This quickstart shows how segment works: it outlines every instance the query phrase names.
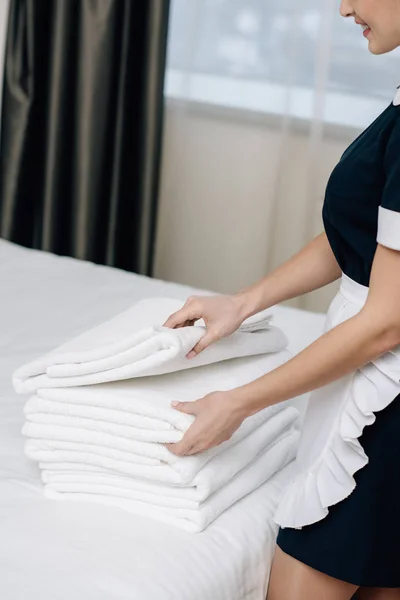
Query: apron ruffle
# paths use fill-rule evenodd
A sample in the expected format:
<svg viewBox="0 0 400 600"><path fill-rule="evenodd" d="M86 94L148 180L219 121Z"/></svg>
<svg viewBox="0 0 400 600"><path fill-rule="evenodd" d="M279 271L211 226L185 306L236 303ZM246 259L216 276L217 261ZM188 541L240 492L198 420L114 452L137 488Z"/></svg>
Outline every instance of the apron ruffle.
<svg viewBox="0 0 400 600"><path fill-rule="evenodd" d="M356 486L354 474L368 464L368 459L359 440L365 427L375 423L375 413L387 407L400 392L400 350L396 350L383 355L373 362L369 363L355 372L343 378L343 399L323 449L309 467L299 472L284 490L274 516L274 521L283 528L289 527L298 529L321 520L329 513L329 507L343 500L350 495ZM364 305L360 297L358 310L351 306L346 317L338 321L347 320L349 313L354 314ZM346 280L342 283L341 294L346 296L346 287L350 284ZM359 285L350 279L353 295L350 302L354 304L354 288ZM341 310L340 304L335 298L332 304ZM365 300L365 287L360 286L362 292ZM306 418L314 418L311 410ZM349 303L349 295L345 300Z"/></svg>

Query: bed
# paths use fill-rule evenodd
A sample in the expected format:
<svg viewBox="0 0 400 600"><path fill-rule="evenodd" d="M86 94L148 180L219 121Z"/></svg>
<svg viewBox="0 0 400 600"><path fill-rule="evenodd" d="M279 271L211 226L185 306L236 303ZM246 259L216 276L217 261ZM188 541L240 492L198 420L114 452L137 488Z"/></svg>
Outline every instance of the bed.
<svg viewBox="0 0 400 600"><path fill-rule="evenodd" d="M277 528L271 517L283 486L290 476L290 465L258 490L232 507L203 533L195 535L115 509L96 505L60 503L43 498L38 468L24 457L21 430L23 419L22 408L26 398L17 396L11 387L11 374L15 368L85 330L123 310L137 300L151 296L167 296L183 299L197 290L180 285L147 278L108 267L28 249L0 240L0 597L6 600L191 600L263 600L276 538ZM287 332L292 350L297 352L318 336L323 328L323 315L277 306L272 309L275 323ZM304 414L305 398L294 400Z"/></svg>

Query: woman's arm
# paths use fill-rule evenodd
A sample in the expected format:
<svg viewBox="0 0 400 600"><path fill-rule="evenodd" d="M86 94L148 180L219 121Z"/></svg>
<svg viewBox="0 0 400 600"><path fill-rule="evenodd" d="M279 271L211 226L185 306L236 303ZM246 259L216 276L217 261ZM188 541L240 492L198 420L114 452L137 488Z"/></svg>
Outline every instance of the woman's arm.
<svg viewBox="0 0 400 600"><path fill-rule="evenodd" d="M204 350L212 343L236 331L243 321L248 317L260 311L283 301L297 296L324 286L340 277L341 271L330 247L325 232L316 238L294 256L257 283L235 295L225 296L193 296L188 298L185 304L181 309L169 316L163 326L173 328L193 325L195 321L202 318L206 325L206 333L188 354L188 358L192 358Z"/></svg>
<svg viewBox="0 0 400 600"><path fill-rule="evenodd" d="M338 279L341 275L341 270L333 253L325 233L322 233L309 243L295 255L254 285L239 292L236 296L242 304L244 319L262 310L284 301L318 289Z"/></svg>
<svg viewBox="0 0 400 600"><path fill-rule="evenodd" d="M245 418L264 408L323 386L353 371L400 344L400 252L378 245L372 269L368 298L364 306L358 314L324 334L311 345L280 367L250 383L230 391L211 394L193 403L179 403L175 405L178 410L196 415L196 419L180 443L168 446L172 452L180 455L196 453L216 445L229 438Z"/></svg>
<svg viewBox="0 0 400 600"><path fill-rule="evenodd" d="M400 344L400 252L379 245L374 259L367 302L359 313L326 333L285 364L255 381L236 390L237 395L236 406L247 416L269 405L278 403L327 384L357 369Z"/></svg>

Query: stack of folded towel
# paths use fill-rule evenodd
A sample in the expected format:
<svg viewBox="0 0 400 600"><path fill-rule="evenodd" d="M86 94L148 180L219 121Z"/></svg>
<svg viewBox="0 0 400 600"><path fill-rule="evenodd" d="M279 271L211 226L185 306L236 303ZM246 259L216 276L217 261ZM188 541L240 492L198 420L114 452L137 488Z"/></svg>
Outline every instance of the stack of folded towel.
<svg viewBox="0 0 400 600"><path fill-rule="evenodd" d="M283 333L271 325L269 316L263 313L249 319L231 336L214 344L194 359L186 360L186 354L204 334L204 324L173 330L157 325L182 306L179 301L158 298L142 301L123 313L17 370L12 378L17 392L32 394L25 406L26 421L23 430L26 440L25 450L28 457L39 463L46 495L52 498L82 501L87 500L116 506L170 523L194 532L201 531L221 513L239 499L256 489L295 457L298 439L297 410L285 403L270 407L245 420L229 441L196 456L178 457L169 451L164 444L179 441L194 420L193 416L179 412L171 407L171 401L193 401L213 391L231 389L255 379L286 361L290 355L285 349L287 341Z"/></svg>

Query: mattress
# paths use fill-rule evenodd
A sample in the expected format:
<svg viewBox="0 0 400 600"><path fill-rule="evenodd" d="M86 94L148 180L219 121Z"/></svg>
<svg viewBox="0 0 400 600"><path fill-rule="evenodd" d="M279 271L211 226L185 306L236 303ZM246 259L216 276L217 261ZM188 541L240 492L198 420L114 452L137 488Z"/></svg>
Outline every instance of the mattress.
<svg viewBox="0 0 400 600"><path fill-rule="evenodd" d="M61 503L44 498L37 466L24 458L22 431L24 399L16 395L11 386L11 375L15 368L100 322L124 310L137 300L151 296L167 296L184 300L189 294L205 292L180 285L147 278L108 267L28 249L0 240L0 574L0 597L10 600L152 600L264 600L277 531L271 517L281 492L291 473L292 465L286 468L254 493L236 504L201 534L195 535L117 509L93 504ZM322 331L324 316L278 305L272 309L275 324L288 334L290 350L297 352L315 339ZM292 400L304 411L305 398Z"/></svg>

